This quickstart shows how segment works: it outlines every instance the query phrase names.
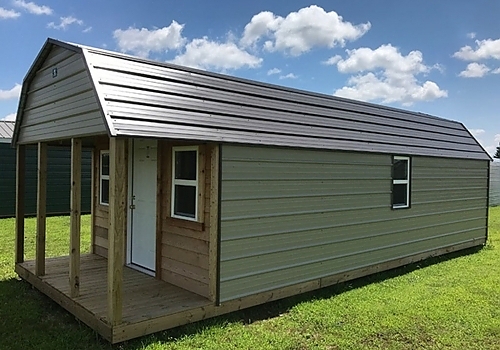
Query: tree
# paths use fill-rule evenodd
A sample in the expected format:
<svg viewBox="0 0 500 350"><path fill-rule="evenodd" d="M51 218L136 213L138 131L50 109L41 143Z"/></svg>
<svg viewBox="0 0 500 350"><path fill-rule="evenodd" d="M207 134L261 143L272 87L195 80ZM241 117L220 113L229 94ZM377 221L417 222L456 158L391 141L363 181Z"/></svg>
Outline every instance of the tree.
<svg viewBox="0 0 500 350"><path fill-rule="evenodd" d="M494 154L494 158L500 159L500 143L499 141L499 146L497 146L495 156Z"/></svg>

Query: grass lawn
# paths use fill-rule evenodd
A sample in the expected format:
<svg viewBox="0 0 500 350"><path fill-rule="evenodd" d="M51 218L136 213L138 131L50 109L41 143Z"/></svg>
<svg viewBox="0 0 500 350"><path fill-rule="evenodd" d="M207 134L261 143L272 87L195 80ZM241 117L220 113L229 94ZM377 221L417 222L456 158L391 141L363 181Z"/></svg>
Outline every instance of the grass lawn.
<svg viewBox="0 0 500 350"><path fill-rule="evenodd" d="M14 272L14 219L0 219L0 349L178 349L489 349L500 349L500 207L491 208L489 239L487 246L482 249L473 249L382 273L317 291L260 306L123 343L113 347L102 340L92 331L54 303L17 278ZM69 217L47 218L47 256L67 255L68 246ZM26 252L28 260L34 257L34 243L35 219L27 219L26 224ZM82 218L82 253L89 250L89 216Z"/></svg>

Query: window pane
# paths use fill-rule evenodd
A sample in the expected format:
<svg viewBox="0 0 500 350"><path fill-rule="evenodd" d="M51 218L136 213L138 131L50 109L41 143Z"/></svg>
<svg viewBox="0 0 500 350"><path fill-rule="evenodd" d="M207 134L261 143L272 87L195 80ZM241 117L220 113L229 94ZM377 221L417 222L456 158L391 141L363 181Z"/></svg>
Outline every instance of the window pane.
<svg viewBox="0 0 500 350"><path fill-rule="evenodd" d="M104 175L109 175L109 153L102 153L101 156L101 174Z"/></svg>
<svg viewBox="0 0 500 350"><path fill-rule="evenodd" d="M409 185L403 184L394 184L393 187L393 191L392 195L393 199L393 206L400 206L398 205L404 206L408 205L407 196L407 186Z"/></svg>
<svg viewBox="0 0 500 350"><path fill-rule="evenodd" d="M196 198L196 187L194 186L175 185L174 210L175 215L183 216L193 218L195 218Z"/></svg>
<svg viewBox="0 0 500 350"><path fill-rule="evenodd" d="M109 180L103 179L101 181L101 203L104 203L109 204Z"/></svg>
<svg viewBox="0 0 500 350"><path fill-rule="evenodd" d="M408 162L409 161L405 160L394 159L393 164L393 179L396 180L404 180L408 179Z"/></svg>
<svg viewBox="0 0 500 350"><path fill-rule="evenodd" d="M192 180L196 180L196 163L197 153L196 149L191 151L175 151L175 179Z"/></svg>

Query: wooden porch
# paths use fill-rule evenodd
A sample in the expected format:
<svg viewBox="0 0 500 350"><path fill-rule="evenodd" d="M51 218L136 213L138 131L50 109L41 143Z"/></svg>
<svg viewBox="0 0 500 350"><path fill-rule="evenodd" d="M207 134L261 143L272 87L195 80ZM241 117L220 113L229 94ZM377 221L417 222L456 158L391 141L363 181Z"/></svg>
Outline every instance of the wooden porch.
<svg viewBox="0 0 500 350"><path fill-rule="evenodd" d="M130 334L148 334L152 324L161 323L165 329L184 323L179 319L189 319L190 315L198 313L205 307L212 304L208 299L145 274L128 267L123 267L122 323L113 327L107 319L108 306L107 301L107 260L94 254L81 255L80 286L79 296L71 298L69 282L69 257L46 258L46 275L38 277L35 273L35 261L27 261L16 265L16 271L20 276L89 326L94 329L102 336L113 343L128 339Z"/></svg>

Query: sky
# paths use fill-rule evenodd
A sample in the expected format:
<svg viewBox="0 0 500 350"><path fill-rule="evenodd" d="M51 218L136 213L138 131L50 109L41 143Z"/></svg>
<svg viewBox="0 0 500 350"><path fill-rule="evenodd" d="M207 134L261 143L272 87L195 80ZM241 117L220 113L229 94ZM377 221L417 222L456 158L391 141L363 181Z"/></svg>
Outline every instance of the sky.
<svg viewBox="0 0 500 350"><path fill-rule="evenodd" d="M500 140L500 1L484 0L389 0L267 1L258 0L246 1L97 0L75 1L40 0L0 0L0 119L14 120L23 79L47 37L202 69L284 86L371 102L425 113L461 122L468 128L488 152L493 153Z"/></svg>

